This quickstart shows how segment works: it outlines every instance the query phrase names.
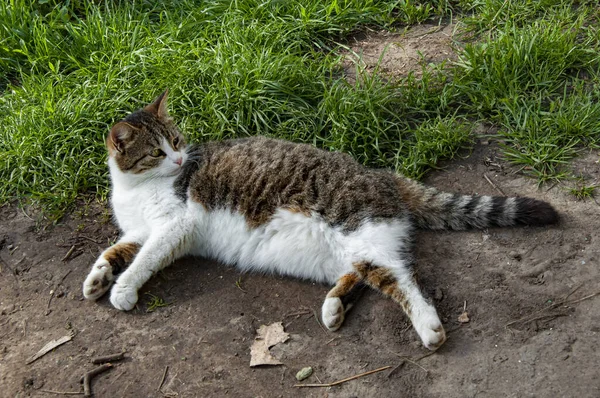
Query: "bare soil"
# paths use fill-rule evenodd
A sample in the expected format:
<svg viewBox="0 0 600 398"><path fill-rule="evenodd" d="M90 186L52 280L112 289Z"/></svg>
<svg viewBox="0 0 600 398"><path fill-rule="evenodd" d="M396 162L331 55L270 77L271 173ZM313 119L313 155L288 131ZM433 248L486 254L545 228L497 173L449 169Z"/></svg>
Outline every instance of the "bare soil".
<svg viewBox="0 0 600 398"><path fill-rule="evenodd" d="M343 64L346 76L349 81L356 81L357 66L368 73L376 72L380 75L393 79L405 77L411 72L416 76L421 76L423 67L427 67L456 59L456 55L453 50L453 37L455 29L455 24L423 24L410 27L400 33L393 33L385 31L372 31L359 34L348 43L349 49L345 54Z"/></svg>
<svg viewBox="0 0 600 398"><path fill-rule="evenodd" d="M338 333L325 332L316 320L328 286L276 276L246 274L205 259L186 257L155 277L141 290L139 306L128 314L113 309L105 297L97 302L83 301L81 286L95 258L119 235L102 204L85 205L56 225L47 226L13 204L0 207L0 395L4 397L57 396L44 390L82 392L80 377L96 366L90 362L94 357L126 351L126 359L92 380L92 389L97 397L399 397L515 397L600 396L598 365L600 341L600 296L574 302L600 290L600 206L593 200L577 201L563 184L537 189L535 182L499 160L496 146L479 144L468 158L448 163L445 169L431 174L426 182L442 189L463 193L525 195L549 201L561 212L561 224L545 228L497 229L463 232L419 232L416 249L417 269L423 289L433 298L448 333L448 342L433 355L418 359L427 354L400 307L376 293L367 290ZM450 55L448 27L421 27L413 30L411 38L362 41L363 53L379 59L378 49L397 39L402 43L387 48L405 51L406 64L399 58L389 60L389 73L399 76L418 67L417 49L434 63ZM292 338L270 350L284 365L250 369L250 347L259 326L281 321ZM294 374L308 365L315 371L304 383L328 383L385 366L393 368L328 388L297 389ZM574 162L573 170L589 184L600 183L599 152L588 153ZM74 333L73 339L27 366L26 360L49 341ZM148 312L154 295L170 305ZM457 321L466 306L469 323Z"/></svg>

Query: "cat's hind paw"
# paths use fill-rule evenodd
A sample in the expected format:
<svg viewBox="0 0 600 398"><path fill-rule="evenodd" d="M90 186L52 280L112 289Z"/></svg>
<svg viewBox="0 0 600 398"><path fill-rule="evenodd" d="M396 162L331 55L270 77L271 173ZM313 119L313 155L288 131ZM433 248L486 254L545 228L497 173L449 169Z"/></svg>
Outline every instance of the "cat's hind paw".
<svg viewBox="0 0 600 398"><path fill-rule="evenodd" d="M326 328L331 331L335 331L339 329L343 322L345 317L345 313L343 303L339 297L329 297L325 299L322 308L322 317L323 323Z"/></svg>
<svg viewBox="0 0 600 398"><path fill-rule="evenodd" d="M441 347L446 340L446 335L443 327L437 315L428 317L417 324L414 325L416 330L420 337L424 346L429 350L434 351Z"/></svg>
<svg viewBox="0 0 600 398"><path fill-rule="evenodd" d="M117 309L124 311L128 311L134 308L138 300L138 296L137 289L128 285L120 284L117 282L111 291L110 300L113 306Z"/></svg>
<svg viewBox="0 0 600 398"><path fill-rule="evenodd" d="M86 278L83 284L83 294L86 299L95 300L99 298L106 293L114 281L114 278L111 265L106 261L99 260L92 268L92 269Z"/></svg>

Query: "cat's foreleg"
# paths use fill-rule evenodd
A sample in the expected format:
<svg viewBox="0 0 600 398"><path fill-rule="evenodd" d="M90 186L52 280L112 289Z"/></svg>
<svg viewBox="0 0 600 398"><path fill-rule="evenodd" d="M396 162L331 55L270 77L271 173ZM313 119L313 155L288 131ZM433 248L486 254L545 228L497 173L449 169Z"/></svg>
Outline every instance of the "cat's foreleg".
<svg viewBox="0 0 600 398"><path fill-rule="evenodd" d="M436 350L446 341L446 335L436 310L423 296L412 273L407 270L403 263L393 264L385 267L375 265L369 262L362 262L354 265L356 271L360 277L364 279L365 283L390 297L401 306L410 319L424 346L431 350Z"/></svg>
<svg viewBox="0 0 600 398"><path fill-rule="evenodd" d="M111 286L119 273L131 263L138 252L143 241L140 237L134 237L130 235L124 235L117 243L103 251L93 266L83 284L83 294L86 299L96 300L102 296Z"/></svg>
<svg viewBox="0 0 600 398"><path fill-rule="evenodd" d="M364 287L358 274L354 273L349 273L342 276L336 283L336 284L328 293L322 307L322 319L325 326L329 331L336 331L342 324L345 318L345 313L352 307L354 299L359 295L360 287Z"/></svg>
<svg viewBox="0 0 600 398"><path fill-rule="evenodd" d="M189 252L189 234L192 226L181 225L179 222L175 224L166 226L157 231L154 231L141 248L138 254L130 265L121 275L117 280L111 292L110 299L113 306L120 310L130 310L134 307L138 300L138 290L157 272L171 264L177 259Z"/></svg>

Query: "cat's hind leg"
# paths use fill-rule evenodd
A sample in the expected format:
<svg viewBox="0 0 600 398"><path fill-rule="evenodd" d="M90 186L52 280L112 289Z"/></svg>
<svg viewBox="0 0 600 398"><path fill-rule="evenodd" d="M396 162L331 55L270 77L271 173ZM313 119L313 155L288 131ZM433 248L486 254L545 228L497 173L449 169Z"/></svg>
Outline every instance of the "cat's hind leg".
<svg viewBox="0 0 600 398"><path fill-rule="evenodd" d="M445 342L446 338L445 332L436 310L423 296L412 273L403 262L394 263L387 267L375 265L366 261L353 264L355 269L360 278L364 280L367 285L380 291L387 296L391 298L401 306L410 319L424 346L431 350L436 350Z"/></svg>
<svg viewBox="0 0 600 398"><path fill-rule="evenodd" d="M96 300L106 293L114 282L117 275L123 271L133 260L142 245L126 236L119 240L116 244L108 248L102 253L94 264L83 284L83 294L86 299Z"/></svg>
<svg viewBox="0 0 600 398"><path fill-rule="evenodd" d="M326 328L331 331L336 331L342 324L345 318L345 313L350 309L362 290L363 286L361 279L358 274L353 272L343 275L336 283L336 284L328 293L322 307L322 319Z"/></svg>

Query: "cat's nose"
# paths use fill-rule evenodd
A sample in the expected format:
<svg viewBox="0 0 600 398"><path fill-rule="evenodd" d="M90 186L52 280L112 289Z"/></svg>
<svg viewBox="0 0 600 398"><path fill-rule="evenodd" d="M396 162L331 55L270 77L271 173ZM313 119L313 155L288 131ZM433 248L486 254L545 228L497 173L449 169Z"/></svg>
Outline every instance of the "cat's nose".
<svg viewBox="0 0 600 398"><path fill-rule="evenodd" d="M180 157L179 158L175 160L175 163L179 165L180 166L182 165L182 161L183 159L184 158Z"/></svg>

